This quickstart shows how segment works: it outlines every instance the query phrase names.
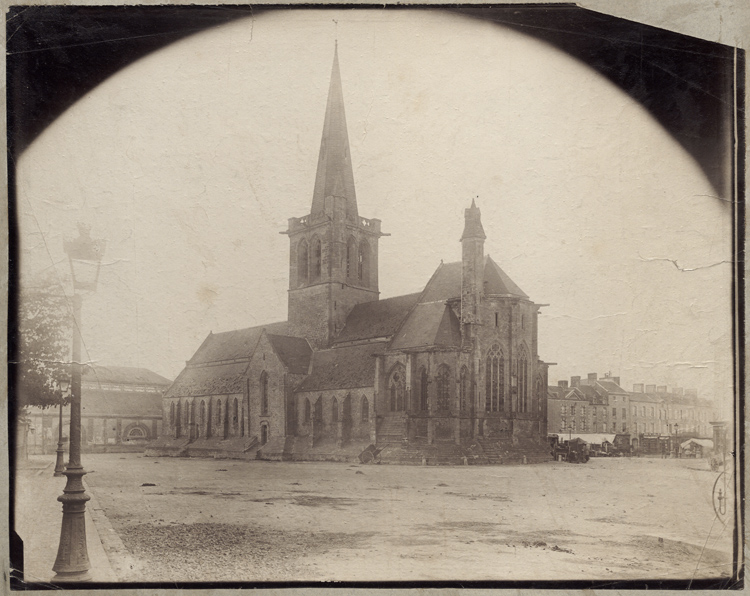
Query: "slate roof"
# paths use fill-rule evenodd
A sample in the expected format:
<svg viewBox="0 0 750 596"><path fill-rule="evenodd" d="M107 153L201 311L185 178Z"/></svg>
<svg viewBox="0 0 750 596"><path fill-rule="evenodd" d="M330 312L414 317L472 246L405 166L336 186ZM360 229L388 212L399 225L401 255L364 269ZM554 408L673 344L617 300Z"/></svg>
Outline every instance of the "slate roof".
<svg viewBox="0 0 750 596"><path fill-rule="evenodd" d="M598 380L597 382L603 389L609 393L622 394L627 394L628 392L626 391L613 381L607 380Z"/></svg>
<svg viewBox="0 0 750 596"><path fill-rule="evenodd" d="M401 328L391 342L390 348L398 350L405 349L431 347L442 347L459 348L461 344L460 324L452 309L443 302L430 302L416 305Z"/></svg>
<svg viewBox="0 0 750 596"><path fill-rule="evenodd" d="M219 364L197 367L186 367L178 376L173 384L165 394L165 397L180 397L242 393L244 388L244 374L248 366L248 361L229 364Z"/></svg>
<svg viewBox="0 0 750 596"><path fill-rule="evenodd" d="M295 391L300 392L339 389L370 387L374 386L375 370L375 354L382 354L385 349L385 342L346 346L317 351L312 354L312 373L302 381Z"/></svg>
<svg viewBox="0 0 750 596"><path fill-rule="evenodd" d="M462 280L462 261L446 263L440 264L425 288L420 302L443 301L460 297ZM484 261L484 292L488 294L509 295L527 299L529 298L492 259L488 254Z"/></svg>
<svg viewBox="0 0 750 596"><path fill-rule="evenodd" d="M82 415L87 416L105 417L109 416L152 417L161 417L162 393L126 392L116 392L83 387L82 391L81 408Z"/></svg>
<svg viewBox="0 0 750 596"><path fill-rule="evenodd" d="M82 382L117 384L124 385L130 384L139 385L153 385L168 386L171 381L160 375L150 370L143 368L117 366L89 365L84 368L82 375Z"/></svg>
<svg viewBox="0 0 750 596"><path fill-rule="evenodd" d="M288 326L286 322L275 323L208 335L188 364L198 364L250 358L264 329L269 333L283 334Z"/></svg>
<svg viewBox="0 0 750 596"><path fill-rule="evenodd" d="M312 353L312 349L306 339L297 337L268 334L268 338L274 350L290 373L297 374L307 374Z"/></svg>
<svg viewBox="0 0 750 596"><path fill-rule="evenodd" d="M417 303L420 293L412 294L359 304L354 306L346 321L345 326L334 342L339 343L385 337L390 338L397 330L413 306Z"/></svg>

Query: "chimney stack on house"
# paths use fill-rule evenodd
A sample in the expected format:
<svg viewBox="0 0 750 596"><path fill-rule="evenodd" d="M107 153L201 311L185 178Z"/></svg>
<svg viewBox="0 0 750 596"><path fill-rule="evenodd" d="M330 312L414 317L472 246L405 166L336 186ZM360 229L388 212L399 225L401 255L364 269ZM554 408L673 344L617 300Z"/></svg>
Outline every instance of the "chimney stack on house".
<svg viewBox="0 0 750 596"><path fill-rule="evenodd" d="M654 384L650 384L645 386L645 392L648 393L655 393L656 391L656 385Z"/></svg>
<svg viewBox="0 0 750 596"><path fill-rule="evenodd" d="M566 380L559 380L558 382L558 386L562 388L567 389L568 387L568 381Z"/></svg>
<svg viewBox="0 0 750 596"><path fill-rule="evenodd" d="M570 382L570 386L574 388L579 387L580 387L581 376L571 376Z"/></svg>
<svg viewBox="0 0 750 596"><path fill-rule="evenodd" d="M636 393L643 393L644 391L644 384L642 383L635 383L633 386L633 392Z"/></svg>
<svg viewBox="0 0 750 596"><path fill-rule="evenodd" d="M598 377L597 373L589 373L588 376L588 380L591 381L596 381Z"/></svg>

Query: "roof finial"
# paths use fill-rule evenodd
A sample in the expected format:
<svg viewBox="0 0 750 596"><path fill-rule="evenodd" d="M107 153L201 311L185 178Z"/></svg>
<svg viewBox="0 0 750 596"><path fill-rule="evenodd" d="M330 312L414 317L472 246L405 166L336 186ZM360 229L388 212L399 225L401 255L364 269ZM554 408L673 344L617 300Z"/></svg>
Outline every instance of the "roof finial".
<svg viewBox="0 0 750 596"><path fill-rule="evenodd" d="M335 46L337 50L338 32L338 20L336 19L332 19L335 24Z"/></svg>

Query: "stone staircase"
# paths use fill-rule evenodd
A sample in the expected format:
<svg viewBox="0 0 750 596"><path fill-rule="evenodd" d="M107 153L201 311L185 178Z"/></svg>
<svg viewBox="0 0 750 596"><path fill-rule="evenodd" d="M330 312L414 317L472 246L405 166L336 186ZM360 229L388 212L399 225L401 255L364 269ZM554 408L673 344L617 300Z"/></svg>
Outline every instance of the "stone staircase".
<svg viewBox="0 0 750 596"><path fill-rule="evenodd" d="M510 464L526 464L541 463L553 459L547 443L539 443L529 439L521 439L516 442L510 439L496 440L498 439L476 438L475 443L478 448L473 450L478 459L489 465Z"/></svg>
<svg viewBox="0 0 750 596"><path fill-rule="evenodd" d="M400 415L385 415L379 422L377 430L377 444L401 444L405 431L405 419Z"/></svg>

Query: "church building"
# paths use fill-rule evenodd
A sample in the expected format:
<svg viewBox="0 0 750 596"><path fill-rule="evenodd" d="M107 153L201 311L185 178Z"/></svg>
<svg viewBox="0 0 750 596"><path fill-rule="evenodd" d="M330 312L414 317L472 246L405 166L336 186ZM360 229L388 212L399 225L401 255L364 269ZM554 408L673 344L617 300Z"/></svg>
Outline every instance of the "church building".
<svg viewBox="0 0 750 596"><path fill-rule="evenodd" d="M334 59L310 213L288 219L289 259L288 321L208 335L166 393L163 402L163 437L151 454L242 457L309 460L324 459L354 460L365 447L374 444L384 461L399 463L486 463L542 460L548 458L546 416L547 364L540 359L536 347L539 309L484 250L486 235L474 200L455 229L461 243L461 261L440 263L421 292L380 300L378 260L381 220L362 217L358 211L337 52Z"/></svg>

